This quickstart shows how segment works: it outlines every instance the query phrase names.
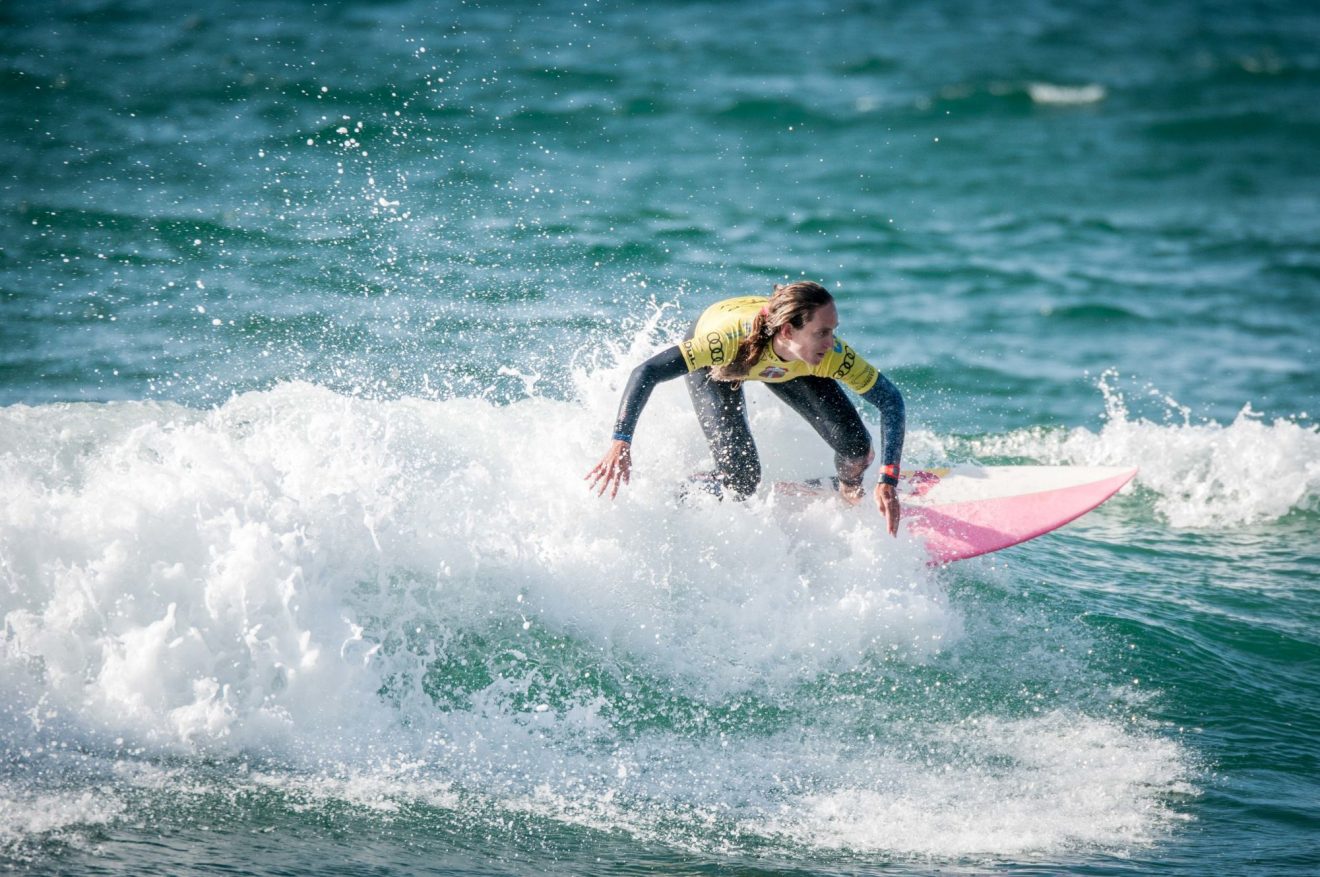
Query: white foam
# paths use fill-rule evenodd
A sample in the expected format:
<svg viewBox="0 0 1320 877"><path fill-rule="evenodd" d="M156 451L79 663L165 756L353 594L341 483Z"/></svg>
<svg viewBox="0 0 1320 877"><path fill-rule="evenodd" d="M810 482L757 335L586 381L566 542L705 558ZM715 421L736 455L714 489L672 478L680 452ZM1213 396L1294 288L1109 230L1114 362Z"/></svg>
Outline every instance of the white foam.
<svg viewBox="0 0 1320 877"><path fill-rule="evenodd" d="M1045 464L1102 465L1136 465L1141 467L1134 484L1155 493L1155 508L1173 527L1216 528L1273 521L1295 511L1320 510L1320 427L1302 422L1305 416L1267 421L1246 405L1231 423L1192 422L1188 410L1170 398L1162 400L1181 422L1159 423L1130 415L1124 396L1112 387L1113 375L1106 375L1099 383L1106 405L1106 420L1099 433L1081 427L1067 431L1032 429L975 440L972 451L980 457L1026 457Z"/></svg>
<svg viewBox="0 0 1320 877"><path fill-rule="evenodd" d="M850 762L846 777L836 777L825 789L790 797L765 824L764 830L812 846L926 857L1015 856L1091 848L1124 849L1151 843L1184 817L1172 805L1171 793L1190 792L1185 759L1176 743L1136 733L1116 723L1061 710L1028 719L971 717L956 725L935 730L915 728L903 747L884 747Z"/></svg>
<svg viewBox="0 0 1320 877"><path fill-rule="evenodd" d="M1154 843L1187 818L1178 807L1194 790L1186 752L1176 743L1128 724L1061 709L1018 720L976 715L950 725L899 724L888 729L886 738L859 742L816 727L766 737L723 734L676 739L663 735L616 741L606 752L559 752L555 774L508 784L494 796L499 810L521 812L603 831L624 830L641 839L704 853L772 843L786 847L943 859L1128 850ZM503 740L504 751L527 751L528 740Z"/></svg>
<svg viewBox="0 0 1320 877"><path fill-rule="evenodd" d="M119 796L101 789L79 789L60 791L35 791L18 784L0 783L0 854L17 859L32 858L23 847L34 838L55 839L76 843L82 832L91 827L112 823L124 814L127 806Z"/></svg>
<svg viewBox="0 0 1320 877"><path fill-rule="evenodd" d="M103 733L140 745L224 751L307 741L308 729L356 728L369 737L383 726L376 693L385 677L424 657L381 644L408 638L422 621L441 639L498 619L522 619L624 653L713 697L752 686L779 685L852 665L870 651L899 646L913 655L935 648L957 628L915 545L880 537L880 518L825 504L809 519L780 518L772 504L711 502L680 510L673 489L704 455L696 430L678 431L666 442L663 423L683 401L662 391L647 414L652 440L638 439L636 480L616 503L588 495L581 477L603 445L612 408L587 414L579 404L532 398L503 408L478 400L369 402L297 384L235 398L214 412L198 412L167 405L70 405L51 411L12 408L0 414L8 441L6 499L0 518L7 590L0 598L6 622L5 653L10 664L40 673L45 701ZM782 441L791 459L798 436L791 431Z"/></svg>
<svg viewBox="0 0 1320 877"><path fill-rule="evenodd" d="M1105 99L1108 93L1104 86L1095 83L1079 86L1066 86L1042 82L1028 83L1028 93L1034 103L1049 105L1083 105L1097 103Z"/></svg>
<svg viewBox="0 0 1320 877"><path fill-rule="evenodd" d="M1165 815L1160 796L1183 777L1180 749L1081 714L892 729L870 748L823 716L792 732L722 731L707 712L794 709L799 693L863 666L919 667L962 641L965 626L917 544L887 537L877 510L821 501L804 513L768 501L675 503L674 488L708 456L679 383L659 387L637 431L634 480L614 503L589 494L581 477L603 451L627 367L580 362L575 402L532 397L504 406L474 399L370 401L299 383L239 396L211 412L152 402L0 409L0 615L0 733L8 750L54 738L128 761L177 754L253 755L289 766L237 780L392 814L404 799L452 809L475 797L494 807L694 846L746 836L776 842L939 855L1119 844L1156 833ZM830 456L809 428L754 386L749 406L769 480L826 474ZM635 697L678 700L693 716L669 730L639 730L628 716ZM491 671L437 692L425 682L436 661ZM63 799L69 822L116 818L113 799ZM1130 763L1091 793L1099 777L1060 754L1083 744L1106 764ZM900 741L921 739L955 753L932 761ZM177 794L191 780L147 774L129 784L162 782ZM10 794L17 808L32 810L43 791ZM10 827L15 836L47 830L25 816ZM643 332L622 361L634 361L652 348ZM981 812L996 796L1015 802L1015 811ZM623 689L607 695L588 669ZM961 820L947 836L925 826ZM884 821L857 815L878 806Z"/></svg>

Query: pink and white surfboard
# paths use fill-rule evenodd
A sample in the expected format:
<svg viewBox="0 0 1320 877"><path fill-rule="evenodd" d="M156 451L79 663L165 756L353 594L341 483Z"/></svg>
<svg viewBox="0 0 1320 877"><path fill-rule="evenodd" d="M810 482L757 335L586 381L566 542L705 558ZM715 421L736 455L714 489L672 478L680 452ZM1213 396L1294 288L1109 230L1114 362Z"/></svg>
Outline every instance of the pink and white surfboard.
<svg viewBox="0 0 1320 877"><path fill-rule="evenodd" d="M1105 502L1136 475L1136 467L959 466L946 469L920 470L905 474L900 482L903 510L909 531L924 539L933 563L947 563L1003 549L1057 529Z"/></svg>
<svg viewBox="0 0 1320 877"><path fill-rule="evenodd" d="M904 524L908 531L924 540L933 563L948 563L1004 549L1057 529L1105 502L1133 478L1138 470L1132 467L1025 466L959 466L902 472L899 488ZM776 493L787 495L822 494L824 488L782 482L775 486Z"/></svg>

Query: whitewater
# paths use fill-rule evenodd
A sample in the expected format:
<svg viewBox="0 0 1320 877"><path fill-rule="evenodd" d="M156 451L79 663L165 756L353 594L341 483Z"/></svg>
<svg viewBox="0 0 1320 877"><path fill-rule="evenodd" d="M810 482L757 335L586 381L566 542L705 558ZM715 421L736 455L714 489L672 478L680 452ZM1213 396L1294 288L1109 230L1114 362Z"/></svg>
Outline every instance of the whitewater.
<svg viewBox="0 0 1320 877"><path fill-rule="evenodd" d="M878 516L828 500L788 517L768 494L745 504L677 502L675 487L705 454L698 429L675 430L671 441L637 441L635 480L614 503L589 494L581 480L628 371L579 372L580 399L358 399L299 382L239 395L211 410L163 402L13 406L0 411L4 744L7 761L27 766L5 781L1 839L11 854L52 833L129 820L141 795L188 795L197 762L230 764L222 784L394 811L403 806L527 815L698 848L755 843L924 856L1050 854L1151 842L1187 816L1179 801L1197 793L1197 753L1140 718L1141 690L1092 676L1084 658L1096 645L1023 625L1013 659L989 656L1006 632L949 597L949 571L927 568L919 542L885 538ZM1101 541L1146 513L1178 528L1211 528L1314 509L1320 488L1320 435L1314 426L1243 415L1227 426L1129 420L1121 395L1101 382L1108 413L1103 428L959 438L915 432L908 458L927 465L949 458L1099 465L1142 459L1140 477L1101 518ZM750 416L777 478L810 474L814 435L754 388ZM650 427L691 417L682 394L662 386L646 416ZM1037 675L1081 675L1067 693L1016 702ZM975 681L942 682L948 666L979 657L991 663ZM998 690L1008 703L984 703L958 686ZM1244 451L1262 464L1245 474L1235 462Z"/></svg>

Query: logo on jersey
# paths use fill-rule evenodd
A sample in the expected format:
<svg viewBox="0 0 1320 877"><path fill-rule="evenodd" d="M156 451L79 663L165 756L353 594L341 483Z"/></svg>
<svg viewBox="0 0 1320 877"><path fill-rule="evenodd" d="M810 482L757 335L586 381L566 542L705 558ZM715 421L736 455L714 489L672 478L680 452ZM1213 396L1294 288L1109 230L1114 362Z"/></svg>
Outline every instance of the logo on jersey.
<svg viewBox="0 0 1320 877"><path fill-rule="evenodd" d="M856 361L856 352L849 348L846 352L843 361L831 377L842 380L850 373L854 366ZM836 353L840 345L836 342Z"/></svg>
<svg viewBox="0 0 1320 877"><path fill-rule="evenodd" d="M834 344L833 348L833 352L838 353L843 352L843 343L840 339L836 338Z"/></svg>
<svg viewBox="0 0 1320 877"><path fill-rule="evenodd" d="M682 346L683 353L689 371L694 370L696 363L696 353L691 339L683 341Z"/></svg>
<svg viewBox="0 0 1320 877"><path fill-rule="evenodd" d="M769 380L775 380L782 377L787 374L787 370L781 367L775 366L769 366L758 373L759 377Z"/></svg>
<svg viewBox="0 0 1320 877"><path fill-rule="evenodd" d="M723 344L722 335L718 332L712 332L707 333L706 340L710 350L712 365L719 365L723 363L725 359L725 352Z"/></svg>
<svg viewBox="0 0 1320 877"><path fill-rule="evenodd" d="M866 387L874 384L877 379L877 370L868 364L864 369L859 372L859 375L854 377L852 384L855 388Z"/></svg>

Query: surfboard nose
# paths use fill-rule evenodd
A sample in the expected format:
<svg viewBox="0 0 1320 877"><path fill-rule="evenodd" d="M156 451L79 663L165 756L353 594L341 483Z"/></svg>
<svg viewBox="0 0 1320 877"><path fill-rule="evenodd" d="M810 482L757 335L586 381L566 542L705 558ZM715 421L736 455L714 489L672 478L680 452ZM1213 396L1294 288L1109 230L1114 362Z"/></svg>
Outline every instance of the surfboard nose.
<svg viewBox="0 0 1320 877"><path fill-rule="evenodd" d="M1057 487L956 502L909 506L905 511L909 531L924 540L932 563L939 564L965 559L1009 547L1039 536L1065 525L1102 504L1134 478L1138 467L1106 467L1104 477ZM1023 479L1036 486L1049 482L1052 473L1056 481L1074 479L1080 474L1068 470L1072 467L1058 467L1056 472L1040 471L1041 467L1022 467L1032 469L1033 478ZM1101 474L1092 468L1087 475Z"/></svg>

